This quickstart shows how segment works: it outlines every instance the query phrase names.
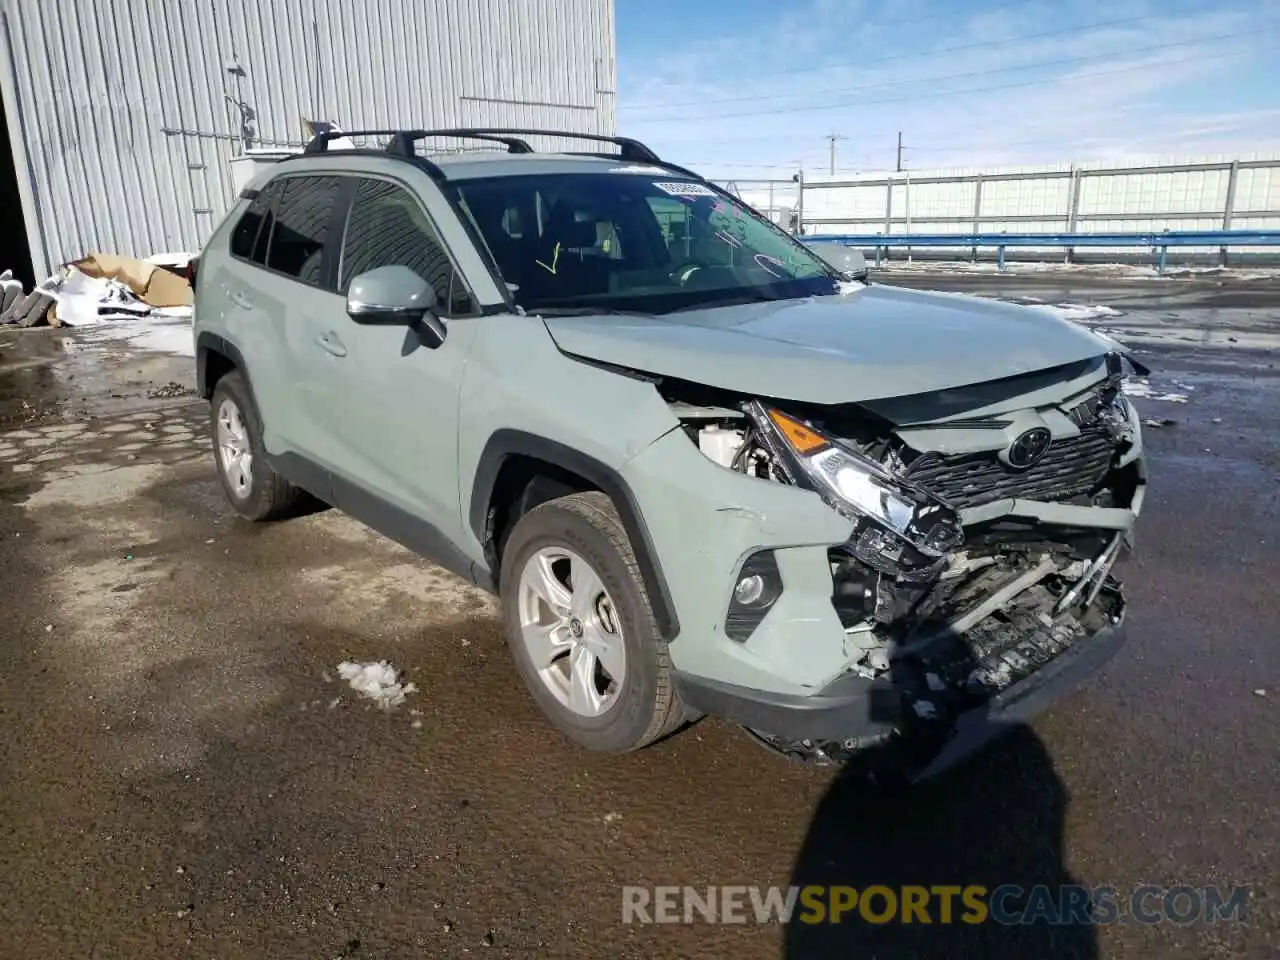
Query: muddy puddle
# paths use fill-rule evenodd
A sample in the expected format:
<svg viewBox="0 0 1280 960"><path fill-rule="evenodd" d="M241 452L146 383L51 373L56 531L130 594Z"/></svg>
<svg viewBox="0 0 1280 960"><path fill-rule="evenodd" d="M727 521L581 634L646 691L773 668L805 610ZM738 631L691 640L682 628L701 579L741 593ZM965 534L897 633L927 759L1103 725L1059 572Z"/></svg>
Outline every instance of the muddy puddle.
<svg viewBox="0 0 1280 960"><path fill-rule="evenodd" d="M50 328L23 330L0 328L0 430L51 419L80 419L102 417L155 406L157 402L194 396L195 372L192 357L142 350L121 331Z"/></svg>

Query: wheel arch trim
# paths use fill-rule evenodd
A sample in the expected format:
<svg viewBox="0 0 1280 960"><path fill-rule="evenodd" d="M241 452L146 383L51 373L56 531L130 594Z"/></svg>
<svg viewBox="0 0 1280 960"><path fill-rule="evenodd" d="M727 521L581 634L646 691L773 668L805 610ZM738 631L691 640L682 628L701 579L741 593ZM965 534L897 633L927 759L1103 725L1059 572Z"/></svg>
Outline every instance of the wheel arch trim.
<svg viewBox="0 0 1280 960"><path fill-rule="evenodd" d="M208 331L203 331L198 334L196 342L196 374L198 395L207 400L211 398L214 387L209 381L208 372L208 359L210 353L218 353L228 358L242 374L252 394L252 387L249 383L249 375L243 355L235 345L223 337Z"/></svg>
<svg viewBox="0 0 1280 960"><path fill-rule="evenodd" d="M523 456L544 462L582 477L608 496L617 510L634 552L639 570L649 597L658 631L664 641L671 642L679 632L679 621L669 589L657 559L657 554L640 506L632 490L620 473L597 459L573 448L539 435L512 429L499 429L490 436L479 457L473 481L467 519L471 530L481 544L485 543L489 502L504 464L513 456Z"/></svg>

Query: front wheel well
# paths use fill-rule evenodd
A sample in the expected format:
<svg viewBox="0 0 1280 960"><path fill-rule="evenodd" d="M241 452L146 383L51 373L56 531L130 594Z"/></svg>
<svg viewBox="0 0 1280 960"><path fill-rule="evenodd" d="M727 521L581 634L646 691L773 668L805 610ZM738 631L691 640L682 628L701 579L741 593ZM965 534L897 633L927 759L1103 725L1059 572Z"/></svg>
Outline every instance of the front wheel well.
<svg viewBox="0 0 1280 960"><path fill-rule="evenodd" d="M545 501L588 491L605 493L616 509L631 544L650 599L660 634L671 643L680 632L679 620L639 503L628 484L613 468L573 448L538 435L505 428L493 433L481 454L475 474L467 521L482 548L494 587L499 588L502 553L514 524L527 512Z"/></svg>
<svg viewBox="0 0 1280 960"><path fill-rule="evenodd" d="M496 579L507 537L515 524L523 515L542 503L571 494L600 489L584 477L568 469L533 456L512 455L504 459L496 477L486 505L483 543L487 562Z"/></svg>

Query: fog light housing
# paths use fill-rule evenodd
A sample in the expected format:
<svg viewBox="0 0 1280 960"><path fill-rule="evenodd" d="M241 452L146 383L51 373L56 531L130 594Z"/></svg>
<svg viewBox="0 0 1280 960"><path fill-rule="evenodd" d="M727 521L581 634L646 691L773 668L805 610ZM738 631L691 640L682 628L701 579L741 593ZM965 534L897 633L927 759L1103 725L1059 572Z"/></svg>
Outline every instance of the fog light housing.
<svg viewBox="0 0 1280 960"><path fill-rule="evenodd" d="M752 554L743 564L738 574L726 616L725 627L726 636L741 643L747 640L782 593L783 584L773 551L767 550Z"/></svg>

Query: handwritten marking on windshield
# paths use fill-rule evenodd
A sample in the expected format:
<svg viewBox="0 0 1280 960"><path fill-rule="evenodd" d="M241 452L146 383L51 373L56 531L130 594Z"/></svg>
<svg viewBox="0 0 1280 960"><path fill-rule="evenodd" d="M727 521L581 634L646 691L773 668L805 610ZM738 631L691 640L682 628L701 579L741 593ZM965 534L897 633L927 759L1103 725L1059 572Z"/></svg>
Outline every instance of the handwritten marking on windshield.
<svg viewBox="0 0 1280 960"><path fill-rule="evenodd" d="M771 263L781 268L785 268L786 265L779 259L763 254L756 254L754 257L756 264L776 278L783 275L767 266Z"/></svg>
<svg viewBox="0 0 1280 960"><path fill-rule="evenodd" d="M561 243L556 242L553 252L553 261L550 266L541 261L535 259L535 263L554 275L557 274L558 260L561 250Z"/></svg>
<svg viewBox="0 0 1280 960"><path fill-rule="evenodd" d="M743 246L742 242L737 239L723 230L719 230L714 236L732 246L739 248Z"/></svg>

